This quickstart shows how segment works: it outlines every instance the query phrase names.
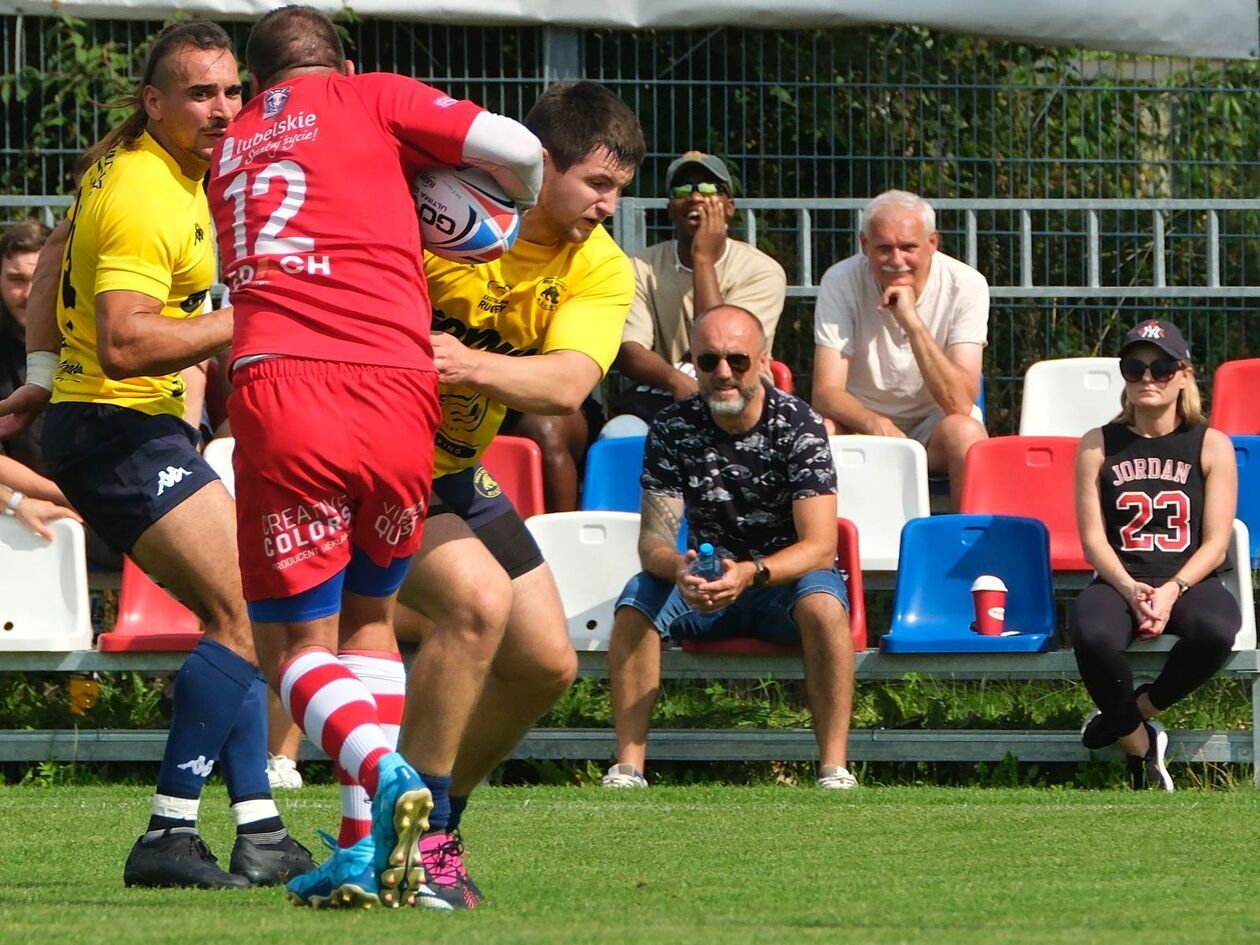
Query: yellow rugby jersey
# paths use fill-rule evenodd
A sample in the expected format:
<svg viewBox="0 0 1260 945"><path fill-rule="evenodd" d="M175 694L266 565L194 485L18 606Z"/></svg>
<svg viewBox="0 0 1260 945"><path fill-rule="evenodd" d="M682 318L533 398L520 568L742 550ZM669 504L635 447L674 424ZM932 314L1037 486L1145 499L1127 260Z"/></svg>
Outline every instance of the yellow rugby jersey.
<svg viewBox="0 0 1260 945"><path fill-rule="evenodd" d="M216 271L214 239L203 182L185 177L174 160L146 131L133 151L115 148L86 172L69 217L71 228L63 260L57 316L62 336L61 359L54 380L52 402L103 403L132 408L147 414L182 415L185 386L180 374L112 380L103 373L97 354L96 294L112 290L131 290L163 301L162 316L182 319L200 314Z"/></svg>
<svg viewBox="0 0 1260 945"><path fill-rule="evenodd" d="M590 356L605 374L617 354L626 317L635 291L631 263L602 226L596 228L585 242L546 246L519 240L508 254L489 264L470 265L451 262L426 254L425 269L433 311L433 331L447 331L469 347L512 356L528 356L560 350L576 350ZM464 385L441 385L442 422L436 437L435 478L472 466L493 439L503 419L505 406Z"/></svg>

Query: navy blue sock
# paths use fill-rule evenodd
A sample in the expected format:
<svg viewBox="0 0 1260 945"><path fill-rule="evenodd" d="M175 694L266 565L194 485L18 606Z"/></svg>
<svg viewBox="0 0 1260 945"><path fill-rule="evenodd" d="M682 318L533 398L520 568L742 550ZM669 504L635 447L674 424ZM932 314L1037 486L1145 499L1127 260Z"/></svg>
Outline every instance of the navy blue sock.
<svg viewBox="0 0 1260 945"><path fill-rule="evenodd" d="M425 784L430 789L433 801L433 807L429 817L430 830L447 830L452 810L450 791L451 776L437 776L420 771L420 775Z"/></svg>
<svg viewBox="0 0 1260 945"><path fill-rule="evenodd" d="M188 656L175 678L171 726L158 777L153 812L147 830L190 826L196 821L179 812L189 809L190 805L166 803L165 798L190 800L192 810L239 714L242 703L259 673L254 666L221 644L203 639Z"/></svg>
<svg viewBox="0 0 1260 945"><path fill-rule="evenodd" d="M461 819L469 800L469 795L458 796L452 794L449 798L450 811L447 826L448 832L455 832L459 827Z"/></svg>
<svg viewBox="0 0 1260 945"><path fill-rule="evenodd" d="M268 738L267 705L267 683L258 673L242 704L234 726L223 745L220 755L221 771L237 821L237 834L257 834L283 831L283 824L272 800L272 794L266 770Z"/></svg>

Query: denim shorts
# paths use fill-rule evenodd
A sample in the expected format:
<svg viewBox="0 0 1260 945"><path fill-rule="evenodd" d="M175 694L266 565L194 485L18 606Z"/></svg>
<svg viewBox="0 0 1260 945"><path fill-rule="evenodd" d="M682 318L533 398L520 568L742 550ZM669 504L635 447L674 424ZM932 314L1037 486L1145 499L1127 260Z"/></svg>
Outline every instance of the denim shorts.
<svg viewBox="0 0 1260 945"><path fill-rule="evenodd" d="M800 631L791 613L797 602L808 595L820 593L832 595L848 611L847 593L838 570L831 568L809 572L793 583L745 590L732 605L715 615L697 614L683 599L677 587L646 572L640 572L628 582L615 607L631 606L646 615L663 638L673 641L749 637L780 644L800 644Z"/></svg>

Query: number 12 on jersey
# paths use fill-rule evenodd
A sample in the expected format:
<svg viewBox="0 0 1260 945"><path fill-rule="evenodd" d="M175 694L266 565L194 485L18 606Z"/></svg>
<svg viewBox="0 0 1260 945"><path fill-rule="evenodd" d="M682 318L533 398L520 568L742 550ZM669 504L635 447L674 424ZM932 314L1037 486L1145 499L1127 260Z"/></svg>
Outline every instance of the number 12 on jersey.
<svg viewBox="0 0 1260 945"><path fill-rule="evenodd" d="M297 219L306 200L307 184L304 169L295 161L286 159L270 163L257 173L251 183L248 172L242 171L229 181L224 191L224 197L233 202L233 266L238 266L227 279L233 291L252 281L265 269L274 266L290 275L331 275L331 261L327 255L315 256L315 239L301 235ZM252 247L248 244L247 219L255 219L270 208L270 213L254 238ZM259 257L257 268L240 262L248 256Z"/></svg>

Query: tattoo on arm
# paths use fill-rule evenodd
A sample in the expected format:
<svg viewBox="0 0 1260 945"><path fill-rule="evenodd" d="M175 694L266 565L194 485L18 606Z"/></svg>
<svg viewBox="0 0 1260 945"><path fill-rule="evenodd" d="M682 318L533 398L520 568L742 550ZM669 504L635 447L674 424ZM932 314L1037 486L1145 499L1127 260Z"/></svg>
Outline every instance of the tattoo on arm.
<svg viewBox="0 0 1260 945"><path fill-rule="evenodd" d="M676 545L682 520L684 504L682 499L644 492L642 496L641 516L640 549L645 552L658 544L663 544L672 550Z"/></svg>

